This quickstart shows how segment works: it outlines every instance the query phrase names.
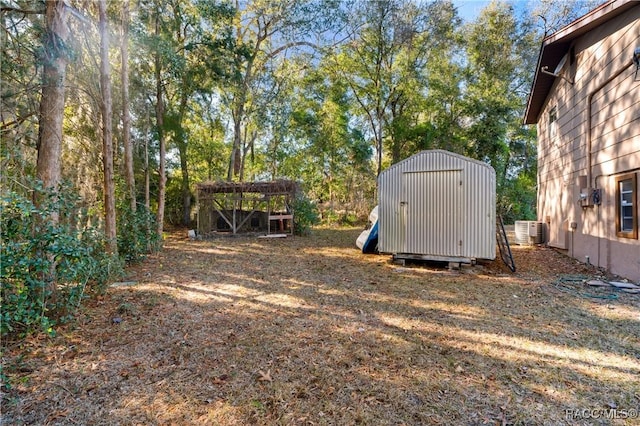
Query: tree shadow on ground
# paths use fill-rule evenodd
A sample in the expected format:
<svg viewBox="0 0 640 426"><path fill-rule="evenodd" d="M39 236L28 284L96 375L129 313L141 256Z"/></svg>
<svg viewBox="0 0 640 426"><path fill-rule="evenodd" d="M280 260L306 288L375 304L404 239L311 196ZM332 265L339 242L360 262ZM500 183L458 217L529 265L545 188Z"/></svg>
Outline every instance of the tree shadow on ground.
<svg viewBox="0 0 640 426"><path fill-rule="evenodd" d="M104 299L95 302L77 324L45 347L37 347L27 361L34 367L27 382L13 391L5 419L31 424L408 424L557 424L567 421L566 410L603 408L608 403L625 410L638 406L640 366L638 325L639 297L630 295L613 302L585 300L553 289L554 274L528 270L512 275L489 265L470 272L393 265L386 256L365 256L352 246L360 230L321 230L311 237L274 240L231 238L200 241L170 239L161 254L129 270L136 286L112 288ZM561 262L544 252L545 262Z"/></svg>

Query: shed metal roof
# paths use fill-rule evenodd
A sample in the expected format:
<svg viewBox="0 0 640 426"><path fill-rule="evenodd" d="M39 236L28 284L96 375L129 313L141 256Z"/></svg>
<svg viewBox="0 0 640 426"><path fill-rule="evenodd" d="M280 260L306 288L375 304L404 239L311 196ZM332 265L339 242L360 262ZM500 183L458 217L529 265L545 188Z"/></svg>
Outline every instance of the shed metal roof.
<svg viewBox="0 0 640 426"><path fill-rule="evenodd" d="M555 69L563 57L569 50L574 40L634 7L640 7L640 2L636 0L610 0L556 32L546 37L542 43L534 78L530 92L527 107L524 118L524 124L533 124L537 123L540 113L552 87L556 77L540 72L544 66L551 70Z"/></svg>

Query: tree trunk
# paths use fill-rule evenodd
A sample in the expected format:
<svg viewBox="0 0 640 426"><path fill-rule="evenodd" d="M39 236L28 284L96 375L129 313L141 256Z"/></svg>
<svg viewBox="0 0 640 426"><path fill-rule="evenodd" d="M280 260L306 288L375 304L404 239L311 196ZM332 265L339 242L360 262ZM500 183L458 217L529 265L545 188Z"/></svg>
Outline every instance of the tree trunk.
<svg viewBox="0 0 640 426"><path fill-rule="evenodd" d="M243 158L243 143L242 126L246 112L246 105L253 76L253 67L256 56L261 44L264 40L263 36L259 35L254 45L254 51L247 61L246 67L243 77L238 86L239 92L234 97L232 116L234 124L233 144L230 156L227 180L232 181L234 177L241 176L241 165ZM243 42L241 35L242 27L239 20L236 25L236 40L241 46ZM236 0L236 7L239 8L239 2Z"/></svg>
<svg viewBox="0 0 640 426"><path fill-rule="evenodd" d="M149 158L149 149L148 145L149 141L149 133L150 119L148 109L147 114L145 122L144 160L145 186L145 211L148 215L150 211L150 181ZM153 230L152 229L152 225L150 220L145 220L146 230L147 246L147 250L150 251L151 249L150 243Z"/></svg>
<svg viewBox="0 0 640 426"><path fill-rule="evenodd" d="M239 175L240 171L240 166L242 155L242 136L241 132L242 126L242 118L244 115L244 96L240 95L240 100L236 101L235 109L233 115L234 126L233 143L231 152L227 177L227 181L232 181L234 177Z"/></svg>
<svg viewBox="0 0 640 426"><path fill-rule="evenodd" d="M400 161L404 142L398 134L398 128L392 124L394 123L398 123L399 119L403 112L403 107L399 103L398 99L396 98L390 102L391 122L386 119L384 123L390 130L389 134L391 149L391 164L395 164ZM403 127L407 125L406 123L402 123Z"/></svg>
<svg viewBox="0 0 640 426"><path fill-rule="evenodd" d="M122 97L122 115L123 135L124 153L125 175L130 201L130 205L132 212L136 212L136 192L133 159L133 150L130 127L131 127L129 92L129 77L128 54L129 32L129 0L123 0L122 19L121 63Z"/></svg>
<svg viewBox="0 0 640 426"><path fill-rule="evenodd" d="M44 61L43 71L42 94L40 103L39 124L39 135L37 145L36 175L45 188L57 190L61 180L61 156L65 99L65 88L66 66L68 61L67 42L69 35L69 29L66 22L67 18L67 11L63 1L46 0L45 6ZM47 289L54 299L57 291L55 271L55 262L51 255L51 266L46 280L48 284ZM45 220L55 227L59 221L59 212L53 211ZM34 201L39 205L42 201L37 196Z"/></svg>
<svg viewBox="0 0 640 426"><path fill-rule="evenodd" d="M144 151L145 183L145 207L147 212L150 212L150 181L149 158L149 140L150 134L149 130L150 124L150 116L149 111L150 110L146 109L145 130L145 142L144 146L145 152Z"/></svg>
<svg viewBox="0 0 640 426"><path fill-rule="evenodd" d="M159 177L158 200L157 223L157 232L159 237L162 238L165 203L166 178L165 173L166 152L164 128L164 116L163 89L161 77L161 59L159 48L155 53L155 67L156 89L156 120L159 144ZM155 33L157 38L160 34L160 24L159 9L156 10Z"/></svg>
<svg viewBox="0 0 640 426"><path fill-rule="evenodd" d="M241 182L245 180L245 164L247 153L252 152L253 154L253 149L255 142L257 138L257 131L253 130L249 141L247 144L247 129L245 129L244 134L244 140L242 141L240 153L241 153L240 166L238 176ZM255 180L252 175L249 180Z"/></svg>
<svg viewBox="0 0 640 426"><path fill-rule="evenodd" d="M107 241L107 250L111 253L117 254L116 220L115 205L115 193L113 163L112 116L112 98L110 76L109 49L109 36L106 12L106 0L98 0L99 18L99 28L101 40L100 49L100 55L101 59L100 68L100 82L102 98L101 107L102 112L104 185L105 227L105 234Z"/></svg>
<svg viewBox="0 0 640 426"><path fill-rule="evenodd" d="M382 165L382 154L383 148L382 131L383 133L382 124L382 120L380 117L381 114L379 114L378 119L378 129L376 137L377 160L377 171L376 176L380 176Z"/></svg>
<svg viewBox="0 0 640 426"><path fill-rule="evenodd" d="M182 221L184 225L189 225L191 220L190 214L191 212L191 200L190 183L188 170L187 151L187 145L184 140L184 136L182 133L179 137L180 140L178 144L177 142L180 159L182 177L181 186L181 190L183 202L183 216Z"/></svg>
<svg viewBox="0 0 640 426"><path fill-rule="evenodd" d="M61 153L63 130L64 106L66 67L68 60L68 55L66 43L69 36L69 29L66 23L67 12L63 1L46 0L45 13L44 60L42 94L40 105L39 126L39 135L37 147L37 155L36 174L46 188L56 188L61 181ZM51 218L57 222L57 215Z"/></svg>

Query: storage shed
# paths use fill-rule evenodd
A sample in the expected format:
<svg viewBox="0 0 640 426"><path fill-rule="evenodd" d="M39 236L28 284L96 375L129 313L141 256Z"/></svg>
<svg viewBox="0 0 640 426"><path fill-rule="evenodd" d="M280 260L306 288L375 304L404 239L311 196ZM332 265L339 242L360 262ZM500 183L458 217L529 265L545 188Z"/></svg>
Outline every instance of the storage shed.
<svg viewBox="0 0 640 426"><path fill-rule="evenodd" d="M379 235L378 246L379 252L393 254L394 258L405 259L416 259L468 263L474 263L476 259L494 259L496 255L496 182L494 169L488 164L443 150L428 150L419 153L394 165L380 174L378 180L379 202Z"/></svg>

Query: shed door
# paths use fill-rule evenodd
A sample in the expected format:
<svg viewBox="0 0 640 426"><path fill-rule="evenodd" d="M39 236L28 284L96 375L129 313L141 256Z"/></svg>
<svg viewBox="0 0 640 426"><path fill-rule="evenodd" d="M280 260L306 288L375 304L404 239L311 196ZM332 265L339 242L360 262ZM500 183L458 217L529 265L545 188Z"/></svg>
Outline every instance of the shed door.
<svg viewBox="0 0 640 426"><path fill-rule="evenodd" d="M404 198L401 209L405 214L405 253L444 256L459 256L461 252L461 222L462 208L461 203L462 197L461 170L448 170L443 171L403 173Z"/></svg>

